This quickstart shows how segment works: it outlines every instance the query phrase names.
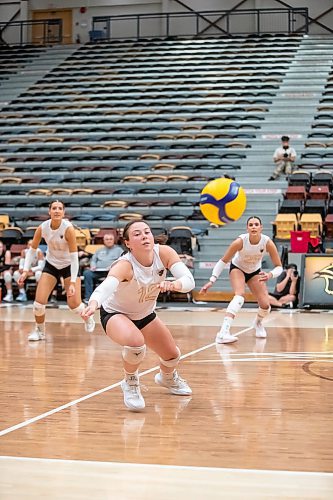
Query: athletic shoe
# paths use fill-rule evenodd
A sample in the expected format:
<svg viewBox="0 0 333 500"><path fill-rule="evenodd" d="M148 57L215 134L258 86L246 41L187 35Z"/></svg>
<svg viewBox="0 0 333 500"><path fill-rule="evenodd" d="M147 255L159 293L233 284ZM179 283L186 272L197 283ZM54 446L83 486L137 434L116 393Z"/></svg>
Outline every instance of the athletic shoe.
<svg viewBox="0 0 333 500"><path fill-rule="evenodd" d="M37 326L30 334L28 337L28 340L31 341L36 341L45 340L45 333L41 331Z"/></svg>
<svg viewBox="0 0 333 500"><path fill-rule="evenodd" d="M4 296L3 301L11 303L9 302L13 302L13 297L12 293L7 293L5 297Z"/></svg>
<svg viewBox="0 0 333 500"><path fill-rule="evenodd" d="M181 395L188 396L192 394L192 390L191 389L185 380L181 378L176 370L171 374L167 375L161 372L161 371L155 375L155 382L160 385L169 389L170 393L177 395Z"/></svg>
<svg viewBox="0 0 333 500"><path fill-rule="evenodd" d="M253 326L255 330L256 334L255 334L257 338L265 338L267 337L267 333L261 321L255 321L255 322Z"/></svg>
<svg viewBox="0 0 333 500"><path fill-rule="evenodd" d="M141 394L140 386L139 382L139 378L137 374L133 374L128 376L127 381L125 378L121 383L121 388L123 392L124 396L124 403L127 408L132 411L142 411L145 407L145 403L144 399Z"/></svg>
<svg viewBox="0 0 333 500"><path fill-rule="evenodd" d="M95 327L95 321L93 317L94 316L90 316L85 322L85 331L89 333L92 333L94 331Z"/></svg>
<svg viewBox="0 0 333 500"><path fill-rule="evenodd" d="M215 342L219 344L233 343L234 342L238 340L238 337L235 336L230 334L230 332L224 332L220 330L217 334L216 337Z"/></svg>
<svg viewBox="0 0 333 500"><path fill-rule="evenodd" d="M23 291L24 292L20 292L18 296L17 296L15 300L19 302L26 302L27 300L27 296L25 292Z"/></svg>

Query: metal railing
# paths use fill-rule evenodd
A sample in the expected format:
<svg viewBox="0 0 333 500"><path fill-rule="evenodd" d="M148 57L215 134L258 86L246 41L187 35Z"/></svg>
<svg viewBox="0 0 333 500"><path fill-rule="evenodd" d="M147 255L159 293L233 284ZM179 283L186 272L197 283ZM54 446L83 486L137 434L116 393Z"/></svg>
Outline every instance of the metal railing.
<svg viewBox="0 0 333 500"><path fill-rule="evenodd" d="M276 9L253 9L226 11L215 11L155 13L102 16L93 17L92 24L92 29L89 33L91 41L107 40L125 38L133 39L157 37L188 36L192 37L233 36L241 35L284 34L290 35L294 33L303 34L308 32L308 8L278 8Z"/></svg>
<svg viewBox="0 0 333 500"><path fill-rule="evenodd" d="M20 21L4 22L0 22L0 46L24 45L28 44L39 45L49 45L62 43L63 34L62 19L45 19L41 20Z"/></svg>

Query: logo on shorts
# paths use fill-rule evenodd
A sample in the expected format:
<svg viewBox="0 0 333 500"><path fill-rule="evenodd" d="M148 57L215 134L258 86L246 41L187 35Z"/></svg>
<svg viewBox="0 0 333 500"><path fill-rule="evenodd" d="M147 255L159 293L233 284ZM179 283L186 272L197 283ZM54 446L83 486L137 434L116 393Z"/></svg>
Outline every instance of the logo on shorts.
<svg viewBox="0 0 333 500"><path fill-rule="evenodd" d="M164 271L164 269L163 269L159 271L158 270L158 275L161 276L163 275Z"/></svg>

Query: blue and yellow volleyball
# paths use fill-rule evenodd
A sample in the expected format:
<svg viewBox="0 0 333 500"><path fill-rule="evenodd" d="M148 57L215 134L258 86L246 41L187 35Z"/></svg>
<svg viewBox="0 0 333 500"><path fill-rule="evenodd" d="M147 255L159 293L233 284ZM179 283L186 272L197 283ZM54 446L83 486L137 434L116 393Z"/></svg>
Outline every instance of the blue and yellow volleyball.
<svg viewBox="0 0 333 500"><path fill-rule="evenodd" d="M211 181L204 187L201 193L199 202L201 211L206 219L212 223L223 226L223 225L231 223L239 219L245 211L246 205L246 195L244 189L234 180L226 178L219 178Z"/></svg>

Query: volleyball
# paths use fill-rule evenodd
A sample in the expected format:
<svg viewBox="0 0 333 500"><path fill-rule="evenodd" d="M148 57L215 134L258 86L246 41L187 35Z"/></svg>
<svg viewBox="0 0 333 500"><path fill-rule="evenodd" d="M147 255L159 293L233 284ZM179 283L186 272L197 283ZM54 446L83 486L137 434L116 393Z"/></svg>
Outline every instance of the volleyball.
<svg viewBox="0 0 333 500"><path fill-rule="evenodd" d="M234 180L226 178L219 178L211 181L204 187L201 193L199 202L201 211L206 219L211 222L218 225L224 225L238 220L242 215L246 207L246 195L244 189Z"/></svg>

